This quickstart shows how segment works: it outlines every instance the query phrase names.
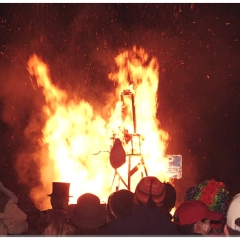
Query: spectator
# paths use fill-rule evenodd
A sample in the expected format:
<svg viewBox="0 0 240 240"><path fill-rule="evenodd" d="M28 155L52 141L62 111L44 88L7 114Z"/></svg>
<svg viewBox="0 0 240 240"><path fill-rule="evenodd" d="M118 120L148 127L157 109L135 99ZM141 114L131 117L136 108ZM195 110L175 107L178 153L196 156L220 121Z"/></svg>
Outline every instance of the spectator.
<svg viewBox="0 0 240 240"><path fill-rule="evenodd" d="M172 221L173 216L171 214L171 210L175 207L176 201L176 191L174 187L171 183L167 182L164 182L166 191L166 195L164 201L163 208L165 208L165 209L167 213L167 214Z"/></svg>
<svg viewBox="0 0 240 240"><path fill-rule="evenodd" d="M163 206L166 195L166 191L165 184L164 184L157 179L157 178L153 176L149 176L141 179L136 188L134 196L134 202L138 204L140 203L145 204L147 204L151 199L151 202L155 205L159 206Z"/></svg>
<svg viewBox="0 0 240 240"><path fill-rule="evenodd" d="M53 182L52 185L52 193L47 196L50 196L50 200L52 207L52 209L59 210L64 210L66 211L69 201L69 193L70 183L60 182Z"/></svg>
<svg viewBox="0 0 240 240"><path fill-rule="evenodd" d="M5 187L1 181L0 184L0 235L13 235L26 233L28 229L27 216L17 205L18 199L15 194Z"/></svg>
<svg viewBox="0 0 240 240"><path fill-rule="evenodd" d="M225 184L221 182L217 182L216 180L212 179L210 180L206 180L199 184L188 188L184 197L185 201L190 200L200 200L206 204L212 212L213 211L219 212L223 214L223 220L227 219L226 218L226 215L229 203L229 193L225 186ZM216 221L211 223L212 230L212 234L215 235L219 235L223 234L224 221Z"/></svg>
<svg viewBox="0 0 240 240"><path fill-rule="evenodd" d="M78 198L77 203L78 204L70 204L67 209L68 214L72 223L78 228L78 234L82 235L89 234L95 234L98 230L100 228L106 224L107 222L107 217L106 208L105 204L101 204L99 199L96 195L89 193L85 193Z"/></svg>
<svg viewBox="0 0 240 240"><path fill-rule="evenodd" d="M49 221L48 226L44 229L43 234L44 235L60 236L67 235L75 235L77 234L77 230L76 227L71 224L67 216L67 212L62 210L52 210L49 214Z"/></svg>
<svg viewBox="0 0 240 240"><path fill-rule="evenodd" d="M223 215L220 213L212 211L209 210L208 206L201 201L199 200L188 200L179 205L174 214L174 221L178 226L178 230L180 235L193 235L197 234L204 235L209 235L209 234L211 230L211 222L209 221L219 221L222 219Z"/></svg>
<svg viewBox="0 0 240 240"><path fill-rule="evenodd" d="M66 211L69 201L69 193L70 183L62 182L53 182L52 185L52 193L48 195L50 198L52 209L48 209L43 211L41 211L40 216L38 222L38 227L37 231L41 232L42 233L44 229L48 226L49 222L49 215L52 210L61 210Z"/></svg>
<svg viewBox="0 0 240 240"><path fill-rule="evenodd" d="M129 214L132 210L133 206L133 202L134 194L130 191L125 189L121 189L121 190L114 192L109 196L107 206L107 210L108 216L110 221L118 218L122 218Z"/></svg>
<svg viewBox="0 0 240 240"><path fill-rule="evenodd" d="M224 234L228 236L240 235L240 193L236 194L230 203L227 213L227 217L225 226L224 227Z"/></svg>
<svg viewBox="0 0 240 240"><path fill-rule="evenodd" d="M99 234L104 235L177 235L177 229L175 225L161 210L158 206L162 206L164 201L166 192L165 185L161 182L155 177L148 177L142 178L138 184L134 193L134 201L135 203L131 212L123 217L115 219L110 222L103 228L99 232Z"/></svg>

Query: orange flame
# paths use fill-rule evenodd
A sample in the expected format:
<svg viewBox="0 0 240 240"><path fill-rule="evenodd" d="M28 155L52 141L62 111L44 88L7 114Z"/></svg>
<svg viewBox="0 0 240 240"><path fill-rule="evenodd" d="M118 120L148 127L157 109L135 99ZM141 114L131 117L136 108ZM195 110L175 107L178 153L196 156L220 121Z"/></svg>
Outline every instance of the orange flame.
<svg viewBox="0 0 240 240"><path fill-rule="evenodd" d="M31 76L35 76L39 87L42 88L46 103L43 107L43 113L46 118L46 123L42 131L43 134L41 144L42 149L38 154L44 160L40 170L42 185L37 187L31 191L31 195L35 202L36 206L42 209L49 207L49 202L46 196L51 190L51 183L54 181L71 182L70 194L74 197L70 199L70 203L76 203L77 198L82 194L86 192L90 192L99 196L101 200L106 202L109 195L113 192L112 185L114 171L109 162L109 153L111 146L113 136L119 137L123 142L127 153L131 148L128 143L124 142L124 133L136 134L141 141L142 145L141 149L134 149L140 152L144 160L149 175L156 176L162 181L170 180L166 173L167 169L167 162L164 155L168 138L168 133L160 129L158 120L156 119L157 101L157 93L159 80L158 63L155 57L150 58L143 48L139 48L133 47L132 51L125 51L118 55L115 59L117 65L119 69L117 73L109 73L109 79L117 82L116 95L116 105L112 107L110 117L107 121L100 115L94 111L94 107L87 102L75 96L70 98L70 94L58 88L52 83L47 65L36 55L31 56L28 62L28 70ZM124 90L128 90L134 94L136 125L134 130L134 120L131 105L131 100L128 96L124 96L124 100L120 98L121 94ZM131 189L133 192L140 178L140 170L131 178ZM123 178L127 179L127 163L118 169ZM133 166L139 162L138 155L132 159ZM97 154L93 154L99 151L103 151L103 153ZM125 187L120 182L120 188Z"/></svg>

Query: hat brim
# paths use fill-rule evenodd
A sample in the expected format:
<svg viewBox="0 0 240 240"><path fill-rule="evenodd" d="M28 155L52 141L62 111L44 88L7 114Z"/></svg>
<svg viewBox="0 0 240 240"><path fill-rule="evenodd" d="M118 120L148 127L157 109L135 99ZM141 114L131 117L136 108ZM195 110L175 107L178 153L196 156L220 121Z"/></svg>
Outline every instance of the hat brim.
<svg viewBox="0 0 240 240"><path fill-rule="evenodd" d="M55 195L52 194L53 193L46 195L50 197ZM70 197L74 197L72 196L67 196ZM60 196L55 196L58 197Z"/></svg>
<svg viewBox="0 0 240 240"><path fill-rule="evenodd" d="M80 228L87 229L96 229L106 224L106 208L104 204L101 204L98 209L98 210L95 214L91 216L90 214L88 215L84 208L78 208L80 207L76 204L70 204L67 209L67 211L72 223L78 227Z"/></svg>
<svg viewBox="0 0 240 240"><path fill-rule="evenodd" d="M215 221L220 221L223 217L222 213L221 213L214 211L209 210L207 214L207 218L210 220Z"/></svg>

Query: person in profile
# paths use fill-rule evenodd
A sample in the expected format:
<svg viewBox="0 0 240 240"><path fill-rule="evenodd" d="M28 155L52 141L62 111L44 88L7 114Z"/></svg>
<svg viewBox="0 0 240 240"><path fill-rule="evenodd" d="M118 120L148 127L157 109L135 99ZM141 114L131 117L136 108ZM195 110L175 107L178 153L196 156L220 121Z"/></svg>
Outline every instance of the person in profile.
<svg viewBox="0 0 240 240"><path fill-rule="evenodd" d="M50 198L50 202L53 210L62 210L66 211L69 201L69 197L73 197L68 195L70 194L69 193L70 183L62 182L53 182L52 185L52 193L48 195Z"/></svg>
<svg viewBox="0 0 240 240"><path fill-rule="evenodd" d="M41 233L43 233L44 229L49 225L50 215L53 210L58 210L65 211L65 213L68 206L69 200L69 193L70 183L62 182L52 182L52 192L53 193L46 195L50 197L50 201L52 208L50 209L44 210L40 212L40 216L38 220L38 227L37 231Z"/></svg>
<svg viewBox="0 0 240 240"><path fill-rule="evenodd" d="M189 200L180 204L177 208L174 214L174 223L176 223L178 227L179 235L210 235L210 233L212 229L211 222L214 221L221 221L223 217L222 213L217 212L215 211L211 211L206 204L199 200Z"/></svg>

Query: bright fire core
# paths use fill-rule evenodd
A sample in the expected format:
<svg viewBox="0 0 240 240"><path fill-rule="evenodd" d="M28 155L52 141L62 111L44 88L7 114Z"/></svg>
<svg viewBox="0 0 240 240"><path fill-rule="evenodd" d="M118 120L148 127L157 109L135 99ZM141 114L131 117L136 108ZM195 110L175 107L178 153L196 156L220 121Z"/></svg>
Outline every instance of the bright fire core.
<svg viewBox="0 0 240 240"><path fill-rule="evenodd" d="M159 80L159 66L156 58L150 58L143 48L137 48L134 46L131 50L120 53L115 59L116 64L119 71L108 75L110 81L115 81L117 85L115 93L115 105L111 106L109 119L104 119L99 113L95 111L93 106L83 99L80 99L59 88L52 83L48 66L36 55L31 56L28 62L28 70L30 75L36 78L38 87L42 90L45 101L42 111L46 120L45 125L42 130L41 149L37 154L41 160L40 175L42 184L31 190L31 195L37 207L44 209L48 208L50 203L47 194L51 193L52 182L57 181L71 183L70 188L70 203L76 203L77 198L84 193L89 192L98 195L102 202L106 202L108 197L116 188L117 182L112 185L114 175L114 171L109 162L109 152L111 148L113 136L123 139L123 132L127 130L131 135L134 131L132 113L131 107L125 108L123 117L123 104L120 97L122 91L129 90L134 94L135 101L136 123L136 133L140 135L142 140L142 145L141 152L149 175L158 177L162 181L170 180L166 173L167 169L167 163L164 156L168 139L168 133L160 129L158 120L156 119L157 101L157 95ZM137 171L131 178L131 191L134 191L136 185L140 179L140 171ZM125 164L119 170L123 178L127 179L127 172ZM125 188L123 184L120 182L119 188ZM126 105L129 104L129 99L126 99ZM126 152L128 146L126 143Z"/></svg>

